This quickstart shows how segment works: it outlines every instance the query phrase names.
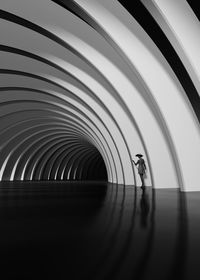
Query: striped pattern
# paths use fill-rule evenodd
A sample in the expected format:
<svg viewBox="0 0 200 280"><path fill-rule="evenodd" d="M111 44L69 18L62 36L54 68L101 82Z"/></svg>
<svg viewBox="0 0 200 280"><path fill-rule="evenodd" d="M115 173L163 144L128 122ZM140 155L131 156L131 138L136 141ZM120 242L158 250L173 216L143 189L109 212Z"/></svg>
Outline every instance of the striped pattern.
<svg viewBox="0 0 200 280"><path fill-rule="evenodd" d="M199 190L198 173L200 164L199 93L199 72L197 55L199 23L190 6L184 1L144 1L133 4L130 13L118 1L110 0L54 0L16 1L8 0L0 4L0 113L0 180L85 180L102 179L114 183L128 185L140 185L138 173L131 161L136 153L143 153L147 166L146 185L158 188L181 188L181 190ZM193 30L189 44L183 39L188 37L188 30ZM147 30L149 21L158 32ZM168 55L163 42L167 42L166 46L172 56ZM188 15L186 21L179 11ZM179 29L184 24L185 28Z"/></svg>

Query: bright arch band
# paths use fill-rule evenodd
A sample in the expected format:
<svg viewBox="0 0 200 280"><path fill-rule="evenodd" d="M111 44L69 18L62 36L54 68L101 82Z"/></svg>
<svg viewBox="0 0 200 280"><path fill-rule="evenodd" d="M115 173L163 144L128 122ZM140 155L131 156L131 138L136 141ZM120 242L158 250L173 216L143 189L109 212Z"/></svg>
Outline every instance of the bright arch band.
<svg viewBox="0 0 200 280"><path fill-rule="evenodd" d="M199 56L200 42L200 24L187 1L169 0L144 0L135 5L138 12L134 16L134 1L132 5L133 13L127 10L122 1L110 0L33 0L8 0L0 2L0 181L31 180L103 180L111 183L137 186L141 184L137 170L131 161L137 153L143 153L147 168L145 184L157 188L179 188L183 191L199 191L200 155L200 104L199 100L200 86L200 60ZM146 23L141 20L146 17ZM150 24L152 28L148 31Z"/></svg>

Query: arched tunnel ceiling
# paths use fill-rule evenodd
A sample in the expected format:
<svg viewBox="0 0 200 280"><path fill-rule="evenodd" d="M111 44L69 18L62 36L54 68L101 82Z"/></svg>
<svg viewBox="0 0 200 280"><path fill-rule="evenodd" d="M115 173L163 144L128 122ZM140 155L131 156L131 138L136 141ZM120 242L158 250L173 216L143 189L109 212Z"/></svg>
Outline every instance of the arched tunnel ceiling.
<svg viewBox="0 0 200 280"><path fill-rule="evenodd" d="M63 0L37 0L33 1L21 0L8 0L0 3L0 114L0 180L107 180L112 183L128 185L139 185L139 180L137 172L132 165L131 160L137 152L143 153L147 166L146 184L158 188L180 188L184 190L199 190L198 171L200 165L199 92L199 62L197 53L199 42L196 36L199 31L199 23L189 5L184 1L136 1L127 12L126 1L86 0L67 1ZM179 29L184 19L179 10L189 15L184 23L187 28ZM187 43L188 30L193 30L191 41ZM171 55L166 54L165 44Z"/></svg>

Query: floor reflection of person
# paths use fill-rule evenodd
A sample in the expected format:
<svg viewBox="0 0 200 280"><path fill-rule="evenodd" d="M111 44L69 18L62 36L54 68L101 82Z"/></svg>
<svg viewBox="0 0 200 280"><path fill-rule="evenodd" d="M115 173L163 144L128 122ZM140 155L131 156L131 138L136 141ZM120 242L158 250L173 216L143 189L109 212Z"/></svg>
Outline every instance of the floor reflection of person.
<svg viewBox="0 0 200 280"><path fill-rule="evenodd" d="M144 188L145 187L144 180L144 176L146 171L146 167L144 159L142 157L144 156L141 154L136 154L136 157L138 157L138 161L136 162L133 160L132 160L134 163L136 167L138 164L138 173L140 176L141 181L142 185L141 188Z"/></svg>
<svg viewBox="0 0 200 280"><path fill-rule="evenodd" d="M143 227L147 227L148 215L150 206L149 203L149 198L147 193L146 192L145 188L143 188L142 191L142 193L140 201L141 214L140 218L142 228Z"/></svg>

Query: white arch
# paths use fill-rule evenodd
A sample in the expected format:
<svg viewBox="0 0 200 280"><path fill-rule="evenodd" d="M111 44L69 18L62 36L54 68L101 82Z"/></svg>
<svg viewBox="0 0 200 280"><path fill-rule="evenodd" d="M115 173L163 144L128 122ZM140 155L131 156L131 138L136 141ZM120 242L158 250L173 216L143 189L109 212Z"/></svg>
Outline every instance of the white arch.
<svg viewBox="0 0 200 280"><path fill-rule="evenodd" d="M63 111L68 108L63 103L66 97L81 113L76 116L81 117L82 113L87 114L91 122L98 122L99 131L109 144L119 174L119 182L128 185L134 181L134 176L131 158L138 152L144 153L150 172L147 183L159 188L180 187L184 190L198 190L198 166L200 166L200 136L199 123L186 95L177 78L158 49L141 27L117 1L111 0L74 0L78 7L88 20L95 24L94 29L79 18L53 2L42 0L29 1L21 0L14 1L9 0L0 4L0 8L30 22L31 25L24 26L9 19L0 19L0 44L27 52L42 59L30 63L30 58L20 55L7 53L6 57L13 57L20 62L17 67L3 59L4 69L14 69L22 72L24 65L27 73L31 73L53 81L63 88L58 90L52 85L39 82L38 89L42 88L55 96L64 97L63 102L59 101L59 106ZM186 50L187 56L182 58L186 65L195 57L195 52L189 60L189 52L196 45L194 37L189 46L183 41L185 48L181 49L180 53ZM196 68L188 66L194 83L198 89L198 80ZM177 24L173 23L174 15L169 15L177 36L181 34ZM29 80L32 84L32 88L36 87L32 79L21 78L21 82L24 87ZM71 99L63 92L64 88L71 91L73 97ZM83 106L82 101L88 102L90 110ZM93 111L100 116L101 121L94 117ZM2 83L6 85L5 76L1 75ZM13 78L13 85L17 85L18 81ZM119 158L121 162L122 169L120 174ZM76 80L75 84L71 83L69 79ZM167 1L162 0L162 8ZM35 97L41 98L39 94L35 94ZM191 145L195 152L191 153ZM193 15L187 10L193 20ZM93 130L89 121L88 126ZM168 15L169 9L164 12ZM139 181L136 177L136 186ZM0 52L3 58L5 54ZM21 94L22 100L25 95ZM189 159L192 165L188 164ZM53 104L58 105L57 101Z"/></svg>

